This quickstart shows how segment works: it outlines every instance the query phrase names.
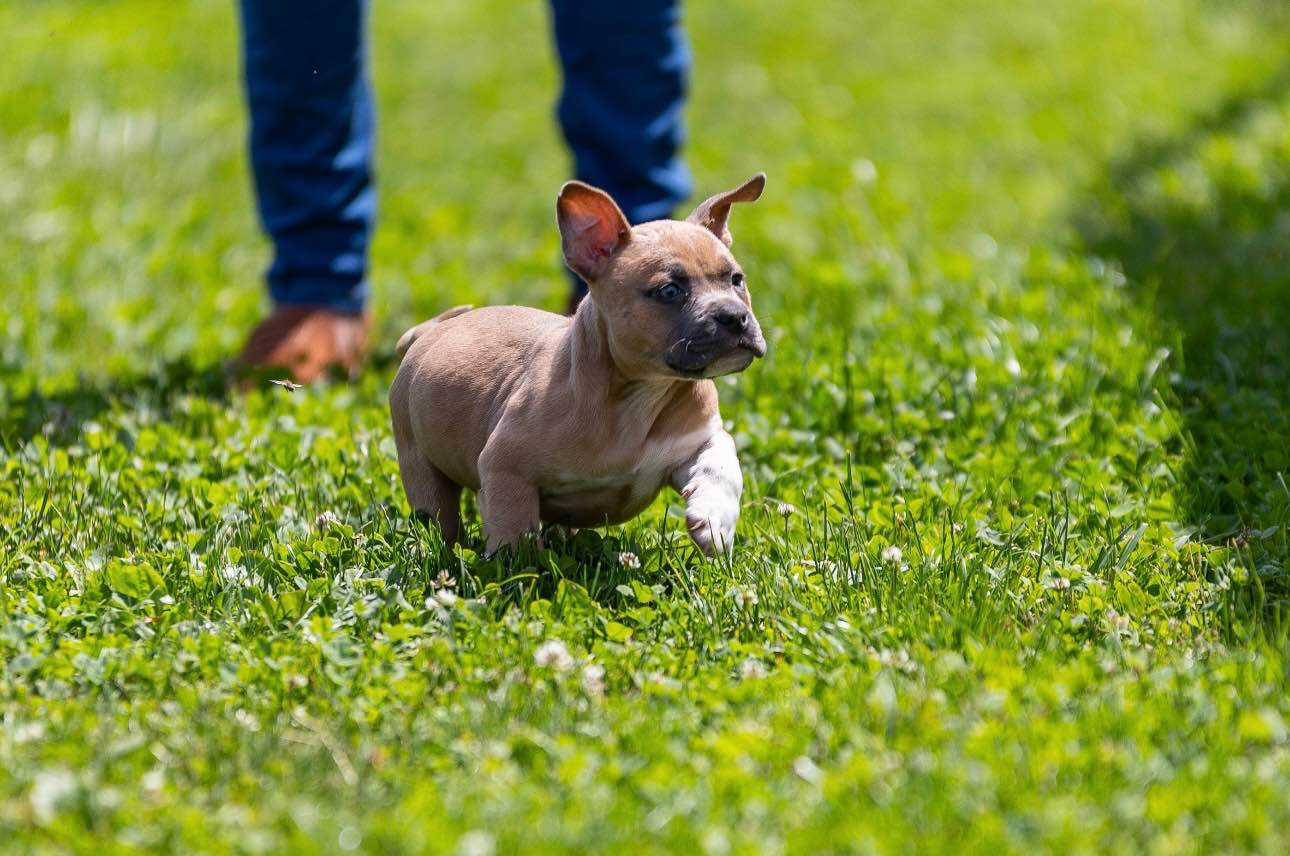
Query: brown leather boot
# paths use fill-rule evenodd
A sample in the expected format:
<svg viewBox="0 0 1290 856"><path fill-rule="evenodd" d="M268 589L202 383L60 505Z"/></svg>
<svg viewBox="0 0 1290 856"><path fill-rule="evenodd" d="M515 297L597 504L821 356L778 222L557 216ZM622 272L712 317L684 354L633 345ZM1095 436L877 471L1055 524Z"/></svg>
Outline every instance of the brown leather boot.
<svg viewBox="0 0 1290 856"><path fill-rule="evenodd" d="M357 376L365 350L371 318L366 312L359 315L343 313L325 307L292 305L276 307L273 312L252 331L241 353L235 362L234 369L242 373L260 368L284 369L296 383L306 384L314 381L331 368L338 367L351 380Z"/></svg>

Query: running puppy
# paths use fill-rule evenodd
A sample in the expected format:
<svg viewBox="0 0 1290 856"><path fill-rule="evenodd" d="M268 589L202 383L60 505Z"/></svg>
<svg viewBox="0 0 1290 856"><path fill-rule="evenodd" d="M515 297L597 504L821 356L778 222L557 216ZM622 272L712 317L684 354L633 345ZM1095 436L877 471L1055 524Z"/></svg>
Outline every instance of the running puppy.
<svg viewBox="0 0 1290 856"><path fill-rule="evenodd" d="M743 482L732 437L722 428L714 377L741 371L766 353L766 343L752 309L745 276L730 250L729 214L732 204L757 200L766 180L760 173L736 189L707 198L685 221L655 221L631 227L609 194L574 180L561 187L556 215L567 265L588 283L590 293L571 318L524 307L455 308L404 333L396 348L402 359L389 396L401 477L410 507L436 521L449 544L459 539L461 489L476 490L489 553L515 543L545 522L581 527L619 523L639 514L668 483L685 497L688 531L697 545L710 555L732 546Z"/></svg>

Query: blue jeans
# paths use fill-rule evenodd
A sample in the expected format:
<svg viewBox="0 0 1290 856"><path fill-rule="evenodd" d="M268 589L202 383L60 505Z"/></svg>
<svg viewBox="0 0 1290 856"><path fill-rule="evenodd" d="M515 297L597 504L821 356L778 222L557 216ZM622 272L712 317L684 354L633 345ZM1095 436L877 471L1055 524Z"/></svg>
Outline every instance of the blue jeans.
<svg viewBox="0 0 1290 856"><path fill-rule="evenodd" d="M347 312L361 312L368 298L367 253L377 207L372 172L374 121L366 32L367 0L241 0L244 77L251 119L250 154L261 221L275 248L267 277L272 300L279 305L320 305ZM689 53L680 18L679 0L551 0L554 35L564 78L557 116L573 155L575 177L610 191L633 223L666 217L691 192L690 176L680 156Z"/></svg>

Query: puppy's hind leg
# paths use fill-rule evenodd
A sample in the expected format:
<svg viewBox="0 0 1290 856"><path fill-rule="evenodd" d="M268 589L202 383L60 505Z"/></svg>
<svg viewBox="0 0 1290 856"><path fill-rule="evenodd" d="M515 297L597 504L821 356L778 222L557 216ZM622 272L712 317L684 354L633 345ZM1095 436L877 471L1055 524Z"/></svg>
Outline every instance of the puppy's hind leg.
<svg viewBox="0 0 1290 856"><path fill-rule="evenodd" d="M414 449L399 449L399 469L406 496L414 513L423 515L438 526L445 544L451 546L459 541L461 526L460 499L462 489L426 460Z"/></svg>
<svg viewBox="0 0 1290 856"><path fill-rule="evenodd" d="M409 375L400 369L392 385L389 396L391 420L401 479L407 499L414 513L426 516L438 526L445 544L452 545L460 539L461 519L460 508L461 488L434 466L421 452L414 439L409 409Z"/></svg>

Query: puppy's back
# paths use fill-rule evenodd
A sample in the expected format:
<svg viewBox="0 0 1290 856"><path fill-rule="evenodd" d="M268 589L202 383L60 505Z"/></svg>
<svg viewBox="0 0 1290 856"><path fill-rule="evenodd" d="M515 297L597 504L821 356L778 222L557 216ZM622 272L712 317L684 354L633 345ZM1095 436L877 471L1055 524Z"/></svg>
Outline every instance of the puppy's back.
<svg viewBox="0 0 1290 856"><path fill-rule="evenodd" d="M451 353L435 353L433 362L457 363L456 368L465 371L478 370L485 373L500 366L485 364L492 360L511 361L517 352L533 357L533 350L560 334L571 323L569 318L529 307L515 306L496 306L477 308L460 305L406 331L399 339L395 349L403 362L423 360L433 352L446 350Z"/></svg>
<svg viewBox="0 0 1290 856"><path fill-rule="evenodd" d="M502 306L469 310L461 306L409 330L399 341L402 359L388 398L397 431L409 438L432 463L459 484L478 489L476 460L511 395L519 389L526 374L551 358L552 352L570 323L568 318L526 307Z"/></svg>
<svg viewBox="0 0 1290 856"><path fill-rule="evenodd" d="M397 341L395 349L397 356L402 358L415 340L433 326L461 315L473 309L471 305L460 305L444 312L433 318L416 325L406 331Z"/></svg>

